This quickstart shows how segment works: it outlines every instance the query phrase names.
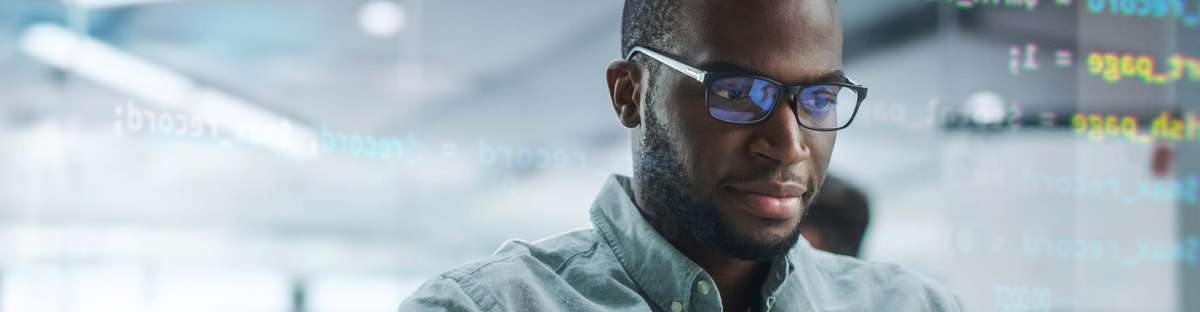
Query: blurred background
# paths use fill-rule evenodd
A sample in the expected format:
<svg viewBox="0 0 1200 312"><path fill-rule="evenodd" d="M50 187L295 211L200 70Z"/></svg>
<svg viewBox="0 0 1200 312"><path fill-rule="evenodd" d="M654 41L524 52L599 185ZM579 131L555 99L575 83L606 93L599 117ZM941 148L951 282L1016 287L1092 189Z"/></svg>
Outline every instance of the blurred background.
<svg viewBox="0 0 1200 312"><path fill-rule="evenodd" d="M621 1L296 0L5 0L0 1L0 311L391 311L427 278L490 253L508 238L531 240L589 225L586 211L609 173L631 173L628 135L612 114L602 71L618 55ZM1186 0L840 1L845 28L847 73L872 90L853 126L840 133L830 170L869 201L870 219L859 257L898 263L943 282L958 293L971 311L1200 311L1200 178L1200 116L1200 1Z"/></svg>

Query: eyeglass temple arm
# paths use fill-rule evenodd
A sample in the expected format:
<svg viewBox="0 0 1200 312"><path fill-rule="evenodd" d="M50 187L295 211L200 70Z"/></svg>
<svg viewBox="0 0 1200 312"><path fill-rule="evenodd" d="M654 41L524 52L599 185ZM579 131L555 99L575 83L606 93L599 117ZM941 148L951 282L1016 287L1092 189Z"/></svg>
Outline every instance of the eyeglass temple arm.
<svg viewBox="0 0 1200 312"><path fill-rule="evenodd" d="M631 60L633 55L640 52L690 77L702 83L707 73L703 71L675 60L671 58L656 52L639 46L640 47L633 47L626 56L625 60Z"/></svg>

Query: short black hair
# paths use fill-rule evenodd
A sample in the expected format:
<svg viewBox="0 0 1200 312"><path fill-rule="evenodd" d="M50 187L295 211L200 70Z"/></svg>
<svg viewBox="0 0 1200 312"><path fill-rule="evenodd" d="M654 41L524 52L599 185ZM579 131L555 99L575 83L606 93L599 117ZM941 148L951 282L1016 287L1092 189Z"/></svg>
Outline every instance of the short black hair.
<svg viewBox="0 0 1200 312"><path fill-rule="evenodd" d="M671 53L678 43L676 32L680 27L680 0L625 0L622 19L621 40L621 53L620 57L625 58L635 45L665 53ZM663 72L659 62L649 61L645 55L639 54L628 60L641 64L649 77L647 89L652 91L646 93L646 105L654 106L658 99L656 77Z"/></svg>
<svg viewBox="0 0 1200 312"><path fill-rule="evenodd" d="M621 57L625 57L634 46L640 46L663 52L670 52L675 45L676 31L679 27L680 19L680 0L625 0L623 10L621 36Z"/></svg>

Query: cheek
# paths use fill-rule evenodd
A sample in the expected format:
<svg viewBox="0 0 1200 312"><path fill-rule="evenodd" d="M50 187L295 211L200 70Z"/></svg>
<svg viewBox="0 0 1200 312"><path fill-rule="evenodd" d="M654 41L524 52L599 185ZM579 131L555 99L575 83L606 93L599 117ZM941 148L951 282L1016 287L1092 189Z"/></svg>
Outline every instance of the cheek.
<svg viewBox="0 0 1200 312"><path fill-rule="evenodd" d="M829 161L834 146L836 141L836 132L813 132L813 135L809 138L812 143L812 152L815 158L825 163Z"/></svg>
<svg viewBox="0 0 1200 312"><path fill-rule="evenodd" d="M672 134L673 143L678 149L687 176L691 178L697 195L704 196L714 193L718 179L734 162L731 158L737 150L735 144L736 139L731 136L736 131L731 131L734 126L716 120L709 115L704 102L703 87L691 81L683 81L694 84L677 86L668 103L664 118L670 119L668 127Z"/></svg>
<svg viewBox="0 0 1200 312"><path fill-rule="evenodd" d="M816 169L816 173L823 175L825 173L831 158L832 153L836 140L836 132L809 132L812 134L804 138L809 142L809 146L813 162L814 169Z"/></svg>
<svg viewBox="0 0 1200 312"><path fill-rule="evenodd" d="M745 148L740 145L744 140L737 137L733 131L722 130L722 125L718 125L709 129L716 129L715 133L711 132L706 136L700 137L688 143L693 145L691 152L691 161L688 167L695 181L694 182L698 191L706 194L718 191L717 187L723 177L728 176L732 172L746 171L746 160L741 157L744 153Z"/></svg>

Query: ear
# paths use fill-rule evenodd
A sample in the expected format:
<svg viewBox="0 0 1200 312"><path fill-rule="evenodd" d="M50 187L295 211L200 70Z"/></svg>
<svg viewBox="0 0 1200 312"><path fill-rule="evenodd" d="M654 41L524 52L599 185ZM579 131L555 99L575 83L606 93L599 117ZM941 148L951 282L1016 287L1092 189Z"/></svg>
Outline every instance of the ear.
<svg viewBox="0 0 1200 312"><path fill-rule="evenodd" d="M607 67L606 74L609 92L613 107L621 124L627 128L634 128L640 125L640 109L642 94L645 88L642 79L642 69L637 64L624 60L614 60Z"/></svg>

